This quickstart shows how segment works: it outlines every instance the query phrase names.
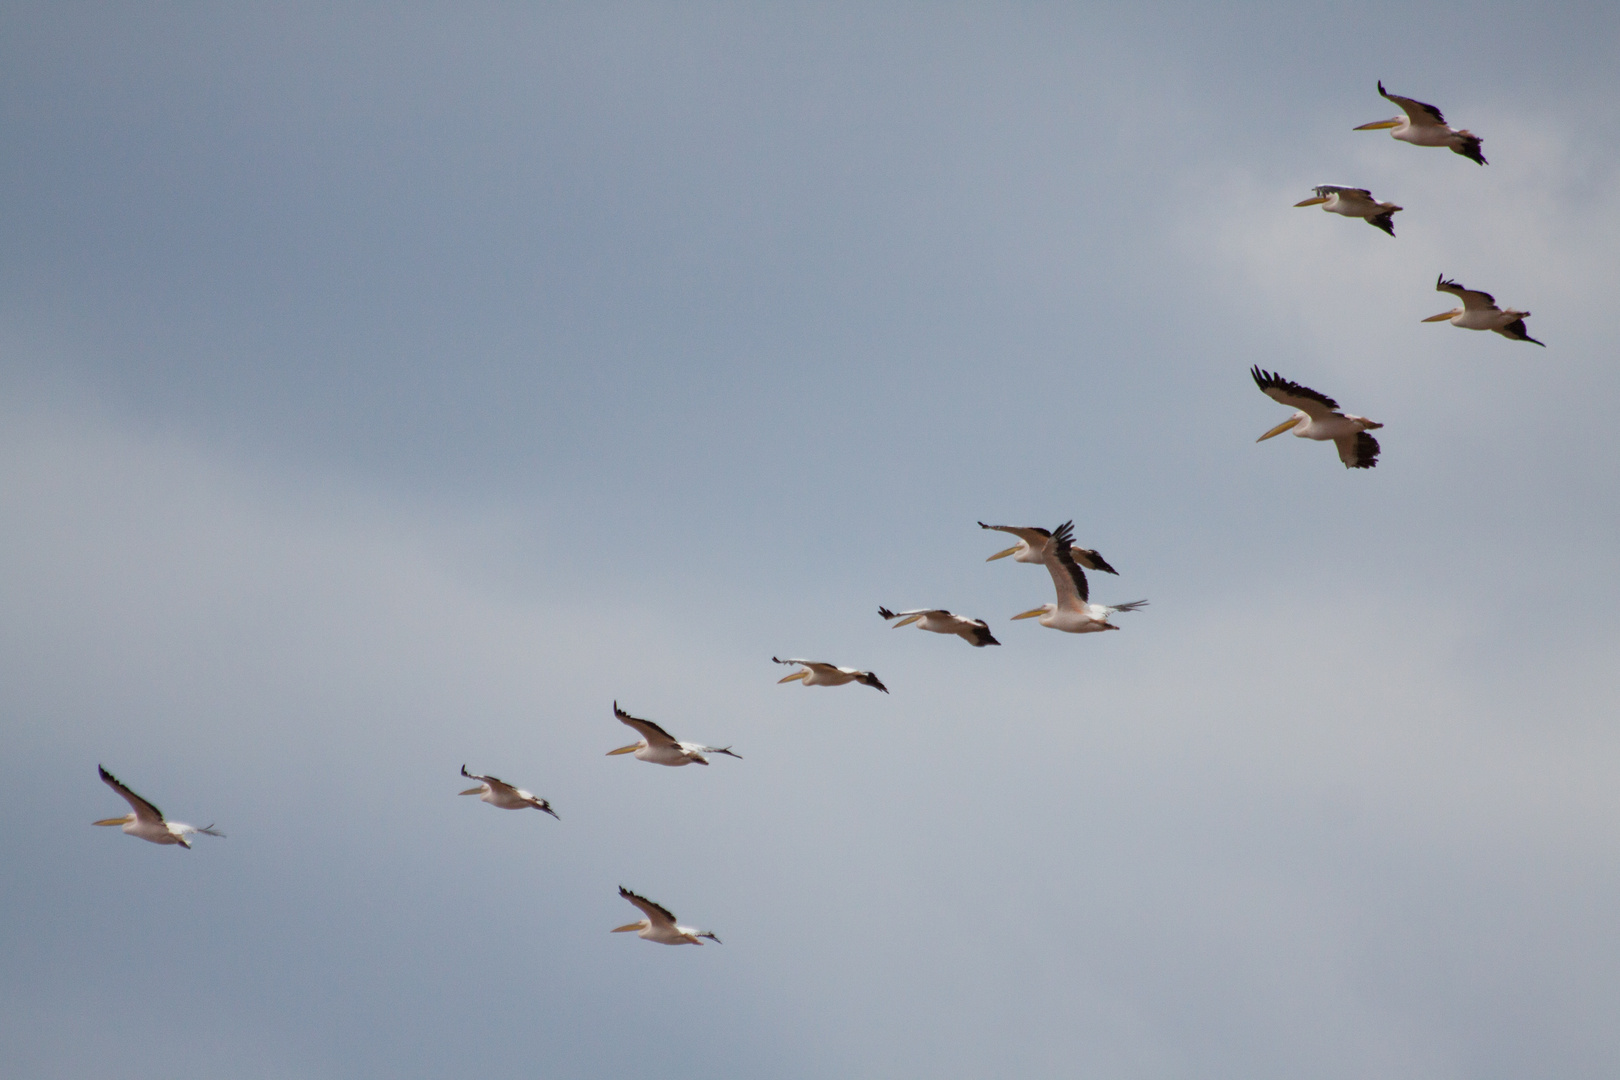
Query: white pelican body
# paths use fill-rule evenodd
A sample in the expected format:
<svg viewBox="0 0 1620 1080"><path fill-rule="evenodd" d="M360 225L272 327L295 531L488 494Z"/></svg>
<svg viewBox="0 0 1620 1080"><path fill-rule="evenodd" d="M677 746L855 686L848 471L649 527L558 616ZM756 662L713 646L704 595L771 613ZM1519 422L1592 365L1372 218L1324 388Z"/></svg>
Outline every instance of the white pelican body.
<svg viewBox="0 0 1620 1080"><path fill-rule="evenodd" d="M1389 94L1379 80L1378 91L1385 98L1398 104L1406 115L1358 126L1354 130L1390 129L1393 138L1418 146L1433 147L1445 147L1483 166L1487 163L1481 152L1482 139L1465 130L1454 129L1447 125L1441 112L1435 107L1409 98Z"/></svg>
<svg viewBox="0 0 1620 1080"><path fill-rule="evenodd" d="M1491 294L1462 287L1453 280L1447 280L1441 275L1437 282L1436 290L1451 293L1463 301L1463 306L1426 318L1424 322L1449 321L1452 325L1467 329L1493 331L1512 340L1527 341L1544 347L1544 343L1529 336L1524 321L1531 313L1512 309L1503 310L1497 306Z"/></svg>
<svg viewBox="0 0 1620 1080"><path fill-rule="evenodd" d="M1370 224L1394 237L1393 214L1404 209L1392 203L1376 201L1367 189L1353 188L1334 185L1321 185L1314 188L1316 196L1295 204L1295 208L1321 204L1323 211L1364 219Z"/></svg>
<svg viewBox="0 0 1620 1080"><path fill-rule="evenodd" d="M682 766L693 763L708 765L705 754L723 754L741 759L728 748L718 748L677 740L655 723L634 717L620 709L614 702L614 714L623 723L637 731L642 736L637 742L608 752L608 756L632 753L639 760L667 766Z"/></svg>
<svg viewBox="0 0 1620 1080"><path fill-rule="evenodd" d="M465 763L461 768L461 776L481 782L480 786L460 792L460 795L480 795L482 801L498 808L513 810L532 808L542 811L560 819L547 800L541 799L526 790L517 788L494 777L468 773Z"/></svg>
<svg viewBox="0 0 1620 1080"><path fill-rule="evenodd" d="M806 686L835 686L856 682L875 688L887 694L887 689L873 672L844 667L839 667L826 663L801 659L780 659L772 656L773 663L789 665L799 665L804 669L778 680L779 684L799 680Z"/></svg>
<svg viewBox="0 0 1620 1080"><path fill-rule="evenodd" d="M1259 388L1274 400L1297 410L1292 417L1262 435L1257 441L1264 441L1291 429L1297 437L1333 441L1346 468L1374 468L1380 449L1378 442L1366 431L1384 426L1366 418L1340 412L1336 401L1322 394L1254 366L1250 373Z"/></svg>
<svg viewBox="0 0 1620 1080"><path fill-rule="evenodd" d="M1050 530L1039 527L1018 527L986 524L981 521L979 527L989 530L1002 531L1018 537L1020 543L992 555L985 561L994 561L1011 555L1017 563L1043 564L1046 545L1052 534ZM1077 563L1086 569L1117 575L1117 571L1095 550L1071 545L1070 552Z"/></svg>
<svg viewBox="0 0 1620 1080"><path fill-rule="evenodd" d="M976 647L1000 644L993 636L986 622L956 615L944 609L919 609L895 613L884 607L879 607L879 615L886 620L898 620L892 628L898 628L914 623L921 629L937 633L958 635Z"/></svg>
<svg viewBox="0 0 1620 1080"><path fill-rule="evenodd" d="M1066 524L1054 531L1045 562L1056 588L1057 601L1014 616L1014 620L1038 617L1040 625L1070 633L1085 633L1120 629L1107 621L1110 613L1137 610L1147 605L1147 600L1142 600L1116 606L1089 603L1089 586L1084 572L1071 555L1069 548L1072 525Z"/></svg>
<svg viewBox="0 0 1620 1080"><path fill-rule="evenodd" d="M694 944L703 945L701 939L706 938L720 944L720 939L712 932L677 925L673 914L658 904L619 886L619 894L643 912L646 917L634 923L614 928L613 933L636 931L642 939L668 945Z"/></svg>
<svg viewBox="0 0 1620 1080"><path fill-rule="evenodd" d="M99 826L121 825L124 833L161 845L179 845L187 849L191 847L188 836L198 834L224 837L212 826L197 828L184 823L167 821L159 809L135 793L98 764L99 777L129 803L133 812L121 817L98 820L92 824Z"/></svg>

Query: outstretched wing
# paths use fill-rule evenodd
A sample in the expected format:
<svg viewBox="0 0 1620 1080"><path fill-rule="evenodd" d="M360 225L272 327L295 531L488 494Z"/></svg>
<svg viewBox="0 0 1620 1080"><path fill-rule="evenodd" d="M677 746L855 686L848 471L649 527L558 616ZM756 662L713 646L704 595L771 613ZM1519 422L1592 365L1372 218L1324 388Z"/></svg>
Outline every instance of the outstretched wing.
<svg viewBox="0 0 1620 1080"><path fill-rule="evenodd" d="M643 912L650 922L656 925L660 924L673 928L676 922L675 916L664 907L644 897L630 891L621 885L619 889L619 895L630 902Z"/></svg>
<svg viewBox="0 0 1620 1080"><path fill-rule="evenodd" d="M1112 574L1118 576L1118 572L1095 549L1085 549L1071 545L1070 554L1080 565L1086 569Z"/></svg>
<svg viewBox="0 0 1620 1080"><path fill-rule="evenodd" d="M856 681L869 686L887 694L889 692L884 684L878 678L875 674L869 671L857 671L854 676Z"/></svg>
<svg viewBox="0 0 1620 1080"><path fill-rule="evenodd" d="M1447 280L1441 274L1437 281L1436 290L1450 293L1458 297L1463 303L1465 310L1499 310L1492 295L1483 291L1467 289L1453 280Z"/></svg>
<svg viewBox="0 0 1620 1080"><path fill-rule="evenodd" d="M1342 436L1333 440L1338 450L1339 455L1346 468L1375 468L1380 449L1379 442L1370 434L1363 431L1352 435Z"/></svg>
<svg viewBox="0 0 1620 1080"><path fill-rule="evenodd" d="M464 777L477 780L483 783L489 784L492 788L504 788L508 790L515 790L512 786L492 776L468 773L465 763L461 769L461 773Z"/></svg>
<svg viewBox="0 0 1620 1080"><path fill-rule="evenodd" d="M1039 527L1019 527L1000 525L989 525L981 521L978 523L982 529L1001 531L1014 535L1036 550L1040 549L1051 535L1050 531Z"/></svg>
<svg viewBox="0 0 1620 1080"><path fill-rule="evenodd" d="M886 620L916 616L937 615L947 617L953 614L944 609L918 609L896 612L880 606L879 611L880 617Z"/></svg>
<svg viewBox="0 0 1620 1080"><path fill-rule="evenodd" d="M102 766L98 764L98 771L101 779L121 796L132 808L138 820L155 824L163 824L165 819L161 811L154 805L135 793L110 773Z"/></svg>
<svg viewBox="0 0 1620 1080"><path fill-rule="evenodd" d="M614 714L623 723L637 731L648 742L649 746L659 745L673 747L678 745L677 741L666 731L658 725L650 721L634 717L620 709L615 700L614 707Z"/></svg>
<svg viewBox="0 0 1620 1080"><path fill-rule="evenodd" d="M1513 340L1527 341L1545 347L1544 343L1528 335L1524 319L1520 318L1498 329L1498 333Z"/></svg>
<svg viewBox="0 0 1620 1080"><path fill-rule="evenodd" d="M803 659L781 659L773 656L772 661L780 664L801 666L812 670L827 671L838 670L834 664Z"/></svg>
<svg viewBox="0 0 1620 1080"><path fill-rule="evenodd" d="M1337 413L1339 409L1338 403L1332 398L1273 373L1264 371L1256 366L1251 369L1251 375L1257 385L1265 394L1281 404L1304 412L1314 419L1322 419Z"/></svg>
<svg viewBox="0 0 1620 1080"><path fill-rule="evenodd" d="M1336 185L1320 185L1313 188L1317 195L1324 198L1332 194L1347 195L1357 195L1372 201L1370 190Z"/></svg>
<svg viewBox="0 0 1620 1080"><path fill-rule="evenodd" d="M1053 532L1053 542L1047 545L1043 561L1052 577L1057 595L1057 603L1060 608L1089 602L1089 586L1084 572L1076 562L1070 551L1072 540L1072 523L1066 523Z"/></svg>
<svg viewBox="0 0 1620 1080"><path fill-rule="evenodd" d="M1401 96L1388 93L1379 80L1378 89L1381 96L1398 104L1408 116L1414 125L1425 126L1446 126L1446 122L1440 110L1432 105Z"/></svg>

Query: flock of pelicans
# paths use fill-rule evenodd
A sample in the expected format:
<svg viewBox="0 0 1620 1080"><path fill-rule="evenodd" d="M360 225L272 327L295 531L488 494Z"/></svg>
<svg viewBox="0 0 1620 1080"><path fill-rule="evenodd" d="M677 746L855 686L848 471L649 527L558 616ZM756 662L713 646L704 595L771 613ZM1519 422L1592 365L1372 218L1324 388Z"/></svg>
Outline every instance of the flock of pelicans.
<svg viewBox="0 0 1620 1080"><path fill-rule="evenodd" d="M1053 529L980 524L981 528L1012 534L1019 542L989 557L1046 566L1055 587L1056 600L1012 617L1016 620L1035 618L1045 627L1077 634L1116 630L1109 616L1146 607L1146 599L1113 606L1091 603L1086 570L1118 574L1098 552L1074 545L1072 521ZM1292 430L1297 437L1333 441L1346 468L1374 468L1380 447L1368 432L1384 426L1364 417L1343 413L1334 399L1255 366L1250 373L1262 392L1297 411L1257 440L1262 441ZM1480 137L1449 127L1436 107L1386 92L1380 80L1378 93L1401 106L1405 116L1363 125L1354 130L1390 129L1393 138L1420 146L1443 147L1484 166ZM160 810L98 765L99 777L131 806L129 814L94 822L101 826L121 826L125 833L156 844L191 848L191 835L224 836L212 826L201 828L166 819ZM658 724L628 714L614 702L614 717L637 733L638 741L611 751L609 755L633 754L638 760L666 766L708 765L708 754L741 758L730 749L677 740ZM1490 294L1465 288L1441 275L1436 289L1456 296L1463 305L1423 321L1446 321L1466 329L1494 331L1510 339L1544 344L1528 336L1524 321L1530 312L1498 308ZM641 911L644 917L611 932L636 932L645 940L672 945L720 941L713 933L677 924L675 916L659 904L621 886L618 894ZM1375 200L1366 189L1323 185L1297 206L1321 205L1324 211L1362 218L1394 237L1393 216L1402 207ZM923 630L959 636L975 647L999 645L986 622L939 609L893 611L881 606L878 614L896 628L914 624ZM835 686L856 683L889 693L875 673L806 659L773 658L773 662L799 668L778 682L800 681L805 686ZM462 792L503 810L534 809L558 817L547 800L492 776L470 773L463 764L460 775L479 784Z"/></svg>

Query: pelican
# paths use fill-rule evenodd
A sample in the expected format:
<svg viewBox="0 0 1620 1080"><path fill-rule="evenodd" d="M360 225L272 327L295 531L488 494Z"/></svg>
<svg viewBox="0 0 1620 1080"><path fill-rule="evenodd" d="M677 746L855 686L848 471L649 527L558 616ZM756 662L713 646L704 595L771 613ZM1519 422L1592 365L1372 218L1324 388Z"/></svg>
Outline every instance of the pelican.
<svg viewBox="0 0 1620 1080"><path fill-rule="evenodd" d="M517 810L531 807L549 814L555 818L560 819L547 800L541 799L526 790L516 788L492 776L468 773L465 763L461 768L461 776L481 782L480 786L460 792L459 795L480 795L482 801L501 809Z"/></svg>
<svg viewBox="0 0 1620 1080"><path fill-rule="evenodd" d="M853 681L875 688L885 693L889 693L884 685L873 672L844 667L839 667L826 663L802 659L780 659L772 656L773 662L786 665L801 665L803 669L778 680L780 684L802 679L805 686L834 686L843 685Z"/></svg>
<svg viewBox="0 0 1620 1080"><path fill-rule="evenodd" d="M1491 330L1511 340L1530 342L1544 347L1544 343L1529 336L1524 321L1530 312L1498 308L1491 294L1462 287L1456 281L1445 279L1442 273L1437 282L1436 291L1448 292L1460 298L1464 306L1426 318L1423 322L1449 321L1452 325L1471 330Z"/></svg>
<svg viewBox="0 0 1620 1080"><path fill-rule="evenodd" d="M741 759L728 748L717 748L694 743L677 741L662 728L653 722L634 717L620 709L615 700L613 713L620 721L638 732L642 736L637 742L608 752L608 756L632 753L640 760L668 766L682 766L693 763L708 765L705 754L723 754Z"/></svg>
<svg viewBox="0 0 1620 1080"><path fill-rule="evenodd" d="M892 626L896 629L914 623L923 630L944 634L955 634L976 647L1001 644L993 636L986 622L957 615L943 609L918 609L896 613L880 605L879 614L885 620L899 620Z"/></svg>
<svg viewBox="0 0 1620 1080"><path fill-rule="evenodd" d="M1340 413L1337 402L1322 394L1254 366L1250 372L1257 386L1273 400L1297 410L1292 417L1262 435L1256 441L1264 441L1292 429L1297 437L1333 441L1346 468L1374 468L1380 450L1379 443L1366 431L1384 426L1360 416Z"/></svg>
<svg viewBox="0 0 1620 1080"><path fill-rule="evenodd" d="M1389 94L1379 80L1378 85L1379 94L1400 106L1406 115L1358 126L1354 130L1391 129L1392 138L1420 146L1445 147L1483 166L1487 163L1481 152L1482 140L1468 131L1449 128L1438 108L1406 97Z"/></svg>
<svg viewBox="0 0 1620 1080"><path fill-rule="evenodd" d="M1019 563L1043 564L1046 544L1052 534L1050 530L1039 527L1019 527L999 525L988 525L980 521L980 528L1009 533L1019 538L1019 543L990 556L985 561L994 561L1011 555ZM1077 563L1086 569L1117 575L1117 571L1094 549L1085 549L1072 544L1069 551Z"/></svg>
<svg viewBox="0 0 1620 1080"><path fill-rule="evenodd" d="M1321 204L1323 210L1349 217L1363 218L1370 224L1394 237L1393 214L1404 209L1396 204L1376 201L1367 189L1345 187L1334 185L1321 185L1314 188L1316 196L1294 204L1296 208Z"/></svg>
<svg viewBox="0 0 1620 1080"><path fill-rule="evenodd" d="M662 906L628 890L621 885L618 894L641 910L646 917L633 923L614 928L613 933L636 931L641 938L662 944L673 945L687 944L702 945L702 937L720 944L720 940L714 933L677 925L674 915Z"/></svg>
<svg viewBox="0 0 1620 1080"><path fill-rule="evenodd" d="M1120 629L1107 621L1111 613L1137 610L1147 605L1146 599L1115 606L1089 603L1089 586L1084 572L1069 551L1072 526L1066 523L1052 533L1052 542L1047 546L1045 563L1056 587L1057 601L1013 616L1014 620L1038 617L1041 625L1071 633L1085 633Z"/></svg>
<svg viewBox="0 0 1620 1080"><path fill-rule="evenodd" d="M198 833L220 837L225 836L211 825L201 829L184 823L167 821L157 807L132 791L103 767L98 765L100 778L130 804L132 812L121 817L98 820L92 824L99 826L121 826L124 833L161 845L179 845L189 850L192 846L187 837Z"/></svg>

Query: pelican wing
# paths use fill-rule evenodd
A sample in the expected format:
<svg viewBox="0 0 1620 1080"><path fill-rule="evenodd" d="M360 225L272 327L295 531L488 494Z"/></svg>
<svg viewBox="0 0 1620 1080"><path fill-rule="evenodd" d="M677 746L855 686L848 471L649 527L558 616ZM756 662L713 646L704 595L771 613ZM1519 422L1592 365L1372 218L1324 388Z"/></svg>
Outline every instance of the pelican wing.
<svg viewBox="0 0 1620 1080"><path fill-rule="evenodd" d="M620 709L615 702L614 707L615 716L622 722L640 733L650 746L678 747L679 743L666 731L658 725L650 721L634 717Z"/></svg>
<svg viewBox="0 0 1620 1080"><path fill-rule="evenodd" d="M1379 443L1373 436L1363 431L1350 435L1342 436L1333 440L1343 463L1347 468L1375 468L1380 449Z"/></svg>
<svg viewBox="0 0 1620 1080"><path fill-rule="evenodd" d="M98 771L101 779L129 803L138 820L156 824L163 824L165 820L161 810L131 790L98 763Z"/></svg>
<svg viewBox="0 0 1620 1080"><path fill-rule="evenodd" d="M1304 412L1313 419L1322 419L1336 414L1339 408L1338 403L1332 398L1273 373L1264 371L1256 366L1251 369L1251 374L1256 384L1265 394L1281 404Z"/></svg>
<svg viewBox="0 0 1620 1080"><path fill-rule="evenodd" d="M619 889L619 894L643 912L650 922L656 925L661 924L673 928L676 924L675 916L665 908L655 902L628 890L621 885Z"/></svg>
<svg viewBox="0 0 1620 1080"><path fill-rule="evenodd" d="M1520 318L1498 329L1498 333L1513 340L1520 340L1530 342L1545 347L1543 342L1533 338L1529 335L1523 318Z"/></svg>
<svg viewBox="0 0 1620 1080"><path fill-rule="evenodd" d="M1069 550L1072 542L1072 525L1066 523L1053 533L1054 543L1048 544L1045 554L1044 563L1052 576L1057 595L1058 608L1081 606L1089 602L1089 586L1084 572L1076 562Z"/></svg>
<svg viewBox="0 0 1620 1080"><path fill-rule="evenodd" d="M1374 201L1370 191L1366 189L1335 185L1320 185L1313 188L1318 196L1325 198L1332 194L1345 195L1356 195Z"/></svg>
<svg viewBox="0 0 1620 1080"><path fill-rule="evenodd" d="M911 616L937 615L951 618L952 613L944 609L917 609L897 612L891 611L884 607L880 607L879 612L881 617L886 620L891 620Z"/></svg>
<svg viewBox="0 0 1620 1080"><path fill-rule="evenodd" d="M490 785L492 789L504 789L508 791L516 791L514 787L497 778L492 776L469 773L464 763L461 769L461 773L464 777L477 780Z"/></svg>
<svg viewBox="0 0 1620 1080"><path fill-rule="evenodd" d="M1049 530L1038 527L1019 527L1000 525L989 525L981 521L978 523L982 529L1001 531L1014 535L1036 550L1040 550L1052 534Z"/></svg>
<svg viewBox="0 0 1620 1080"><path fill-rule="evenodd" d="M1467 289L1453 280L1445 279L1442 274L1437 280L1436 291L1445 291L1458 297L1463 303L1465 310L1499 310L1492 295L1483 291Z"/></svg>
<svg viewBox="0 0 1620 1080"><path fill-rule="evenodd" d="M1398 104L1407 115L1414 126L1447 126L1443 115L1439 109L1432 105L1420 102L1413 99L1388 93L1379 80L1378 89L1381 96Z"/></svg>
<svg viewBox="0 0 1620 1080"><path fill-rule="evenodd" d="M1117 576L1118 572L1095 549L1085 549L1071 545L1070 554L1080 565L1086 569L1112 574Z"/></svg>
<svg viewBox="0 0 1620 1080"><path fill-rule="evenodd" d="M837 666L829 663L800 659L782 659L772 656L773 662L786 665L798 665L814 670L829 672L839 670Z"/></svg>

